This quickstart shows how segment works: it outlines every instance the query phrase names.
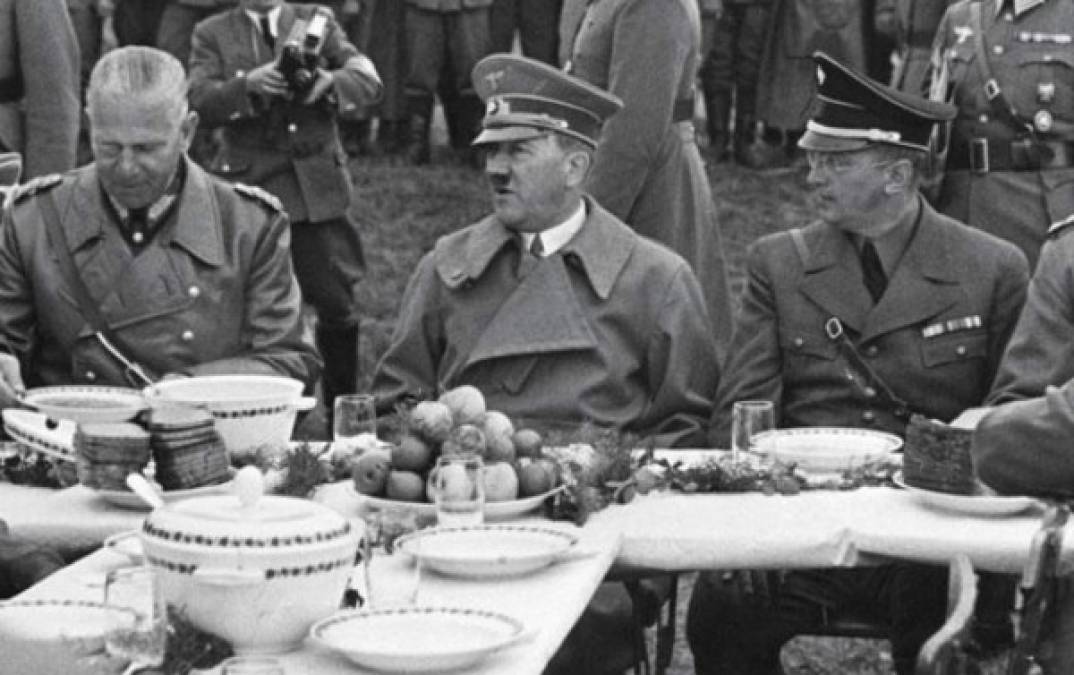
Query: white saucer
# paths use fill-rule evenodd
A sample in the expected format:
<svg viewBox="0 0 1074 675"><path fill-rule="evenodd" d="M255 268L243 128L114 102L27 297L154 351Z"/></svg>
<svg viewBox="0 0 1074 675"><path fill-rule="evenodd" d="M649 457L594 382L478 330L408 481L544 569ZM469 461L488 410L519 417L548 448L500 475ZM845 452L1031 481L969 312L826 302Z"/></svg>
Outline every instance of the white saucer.
<svg viewBox="0 0 1074 675"><path fill-rule="evenodd" d="M906 484L900 471L893 477L893 481L897 486L906 490L913 498L924 506L944 511L966 515L985 516L1002 516L1018 514L1040 504L1040 502L1032 497L1022 496L959 495L923 489Z"/></svg>
<svg viewBox="0 0 1074 675"><path fill-rule="evenodd" d="M445 575L467 578L501 578L525 574L544 568L558 560L577 543L577 537L567 532L549 527L502 524L486 524L468 527L434 528L417 531L400 537L395 545L402 552L419 560L423 566Z"/></svg>

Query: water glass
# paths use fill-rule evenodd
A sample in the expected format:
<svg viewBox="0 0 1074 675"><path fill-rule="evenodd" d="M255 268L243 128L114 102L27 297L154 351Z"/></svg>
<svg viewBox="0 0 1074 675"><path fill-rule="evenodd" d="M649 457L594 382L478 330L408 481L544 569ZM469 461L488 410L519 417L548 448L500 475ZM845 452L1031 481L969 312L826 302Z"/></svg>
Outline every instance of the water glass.
<svg viewBox="0 0 1074 675"><path fill-rule="evenodd" d="M370 394L349 394L337 396L334 401L333 408L333 440L339 442L352 441L362 434L376 435L376 413L374 396Z"/></svg>
<svg viewBox="0 0 1074 675"><path fill-rule="evenodd" d="M732 409L731 443L732 461L740 460L740 452L757 452L756 441L758 435L774 429L774 406L771 401L763 400L748 400L735 402Z"/></svg>
<svg viewBox="0 0 1074 675"><path fill-rule="evenodd" d="M284 675L285 671L278 660L270 657L254 656L235 656L227 659L221 663L221 669L222 675Z"/></svg>
<svg viewBox="0 0 1074 675"><path fill-rule="evenodd" d="M484 514L485 493L484 489L483 462L480 456L471 454L456 456L441 456L433 470L432 481L432 495L435 503L438 524L442 526L466 526L479 525L483 522Z"/></svg>
<svg viewBox="0 0 1074 675"><path fill-rule="evenodd" d="M130 661L132 666L137 665L152 667L161 665L164 659L167 634L166 614L163 601L157 589L152 568L145 566L130 566L109 571L105 577L104 600L106 605L127 609L135 612L136 620L133 628L125 628L109 632L105 638L105 646L109 655Z"/></svg>

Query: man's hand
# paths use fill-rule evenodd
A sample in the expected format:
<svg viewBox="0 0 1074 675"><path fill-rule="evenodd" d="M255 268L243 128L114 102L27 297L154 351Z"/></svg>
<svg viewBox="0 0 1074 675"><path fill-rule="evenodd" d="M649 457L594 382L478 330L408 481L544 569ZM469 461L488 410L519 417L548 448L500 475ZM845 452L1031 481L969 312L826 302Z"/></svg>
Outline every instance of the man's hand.
<svg viewBox="0 0 1074 675"><path fill-rule="evenodd" d="M246 74L246 88L248 92L268 97L284 97L288 95L289 91L285 78L278 70L274 61L270 61L252 70Z"/></svg>
<svg viewBox="0 0 1074 675"><path fill-rule="evenodd" d="M316 78L309 93L301 102L305 105L309 105L317 101L331 91L334 85L334 81L330 72L322 68L318 68L316 74Z"/></svg>
<svg viewBox="0 0 1074 675"><path fill-rule="evenodd" d="M19 405L19 398L25 393L26 389L21 374L21 368L18 360L14 355L7 353L0 353L0 407L4 408Z"/></svg>

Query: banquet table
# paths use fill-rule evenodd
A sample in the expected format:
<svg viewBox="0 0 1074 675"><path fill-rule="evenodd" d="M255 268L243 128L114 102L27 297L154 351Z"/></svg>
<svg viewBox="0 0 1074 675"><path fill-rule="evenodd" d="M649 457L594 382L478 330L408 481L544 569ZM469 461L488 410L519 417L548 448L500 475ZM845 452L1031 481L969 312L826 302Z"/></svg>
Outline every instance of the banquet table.
<svg viewBox="0 0 1074 675"><path fill-rule="evenodd" d="M1019 573L1043 512L1035 508L1013 516L977 517L935 510L918 503L908 491L877 487L843 491L806 491L798 495L654 493L594 514L584 529L622 538L616 562L618 567L679 571L716 568L836 567L868 564L880 557L946 564L956 553L967 553L977 570ZM100 544L109 535L140 526L145 512L115 508L83 486L51 490L0 483L0 514L14 534L67 549L83 550ZM346 482L323 486L314 497L348 517L357 518L362 504ZM1074 550L1074 536L1066 536L1067 545Z"/></svg>
<svg viewBox="0 0 1074 675"><path fill-rule="evenodd" d="M497 673L540 674L581 613L614 560L619 544L617 535L604 531L580 529L568 524L556 524L579 535L577 550L565 560L532 574L493 581L455 579L428 572L421 574L417 602L423 606L462 607L504 613L520 620L526 627L523 638L509 647L497 652L467 673ZM102 549L55 573L19 596L15 600L64 599L102 601L104 576L108 570L131 563L126 557L108 549ZM391 606L406 601L415 581L414 565L401 554L374 556L371 572L375 606ZM329 675L368 672L308 640L300 649L277 657L287 673ZM359 569L354 576L359 580L363 576Z"/></svg>

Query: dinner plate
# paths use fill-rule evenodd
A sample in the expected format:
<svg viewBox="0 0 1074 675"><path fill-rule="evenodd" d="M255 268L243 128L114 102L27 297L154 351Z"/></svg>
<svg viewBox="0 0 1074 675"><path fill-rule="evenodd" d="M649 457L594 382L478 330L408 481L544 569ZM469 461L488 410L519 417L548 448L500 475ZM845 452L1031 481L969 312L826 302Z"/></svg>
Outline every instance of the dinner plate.
<svg viewBox="0 0 1074 675"><path fill-rule="evenodd" d="M485 518L489 520L503 520L520 517L539 508L545 499L563 489L563 485L540 494L515 500L486 502L484 510ZM397 509L401 507L411 508L418 516L435 517L436 513L435 504L428 502L416 502L395 500L362 494L354 492L367 506L379 509ZM349 489L354 490L353 483Z"/></svg>
<svg viewBox="0 0 1074 675"><path fill-rule="evenodd" d="M79 423L92 423L119 422L131 420L149 406L139 390L126 388L95 385L65 385L34 388L27 391L22 399L25 404L45 414L50 418L56 420L69 420Z"/></svg>
<svg viewBox="0 0 1074 675"><path fill-rule="evenodd" d="M157 490L166 503L174 502L194 497L231 493L231 480L223 483L187 489L165 491ZM133 492L128 490L96 489L90 488L100 497L114 506L127 509L148 511L152 508Z"/></svg>
<svg viewBox="0 0 1074 675"><path fill-rule="evenodd" d="M338 613L314 624L309 632L312 638L327 648L344 656L361 667L384 672L401 673L437 673L469 668L494 652L512 644L523 634L523 624L517 619L501 614L482 610L452 607L398 607L378 610L363 610Z"/></svg>
<svg viewBox="0 0 1074 675"><path fill-rule="evenodd" d="M913 498L924 506L958 514L984 516L1001 516L1018 514L1039 504L1038 500L1025 496L959 495L923 489L906 484L900 471L893 477L893 481L897 486L906 490Z"/></svg>
<svg viewBox="0 0 1074 675"><path fill-rule="evenodd" d="M498 578L522 575L544 568L559 559L577 543L577 538L568 532L548 527L501 524L487 524L478 526L424 529L402 536L396 542L396 547L404 553L419 560L423 566L445 575L468 578Z"/></svg>
<svg viewBox="0 0 1074 675"><path fill-rule="evenodd" d="M29 410L9 408L2 411L4 429L15 440L32 449L56 459L75 462L73 439L77 424L69 420L51 421L46 414Z"/></svg>
<svg viewBox="0 0 1074 675"><path fill-rule="evenodd" d="M756 451L784 463L794 463L803 473L834 474L857 467L871 461L883 460L902 447L902 439L893 434L865 429L834 427L800 427L763 432L755 437Z"/></svg>

